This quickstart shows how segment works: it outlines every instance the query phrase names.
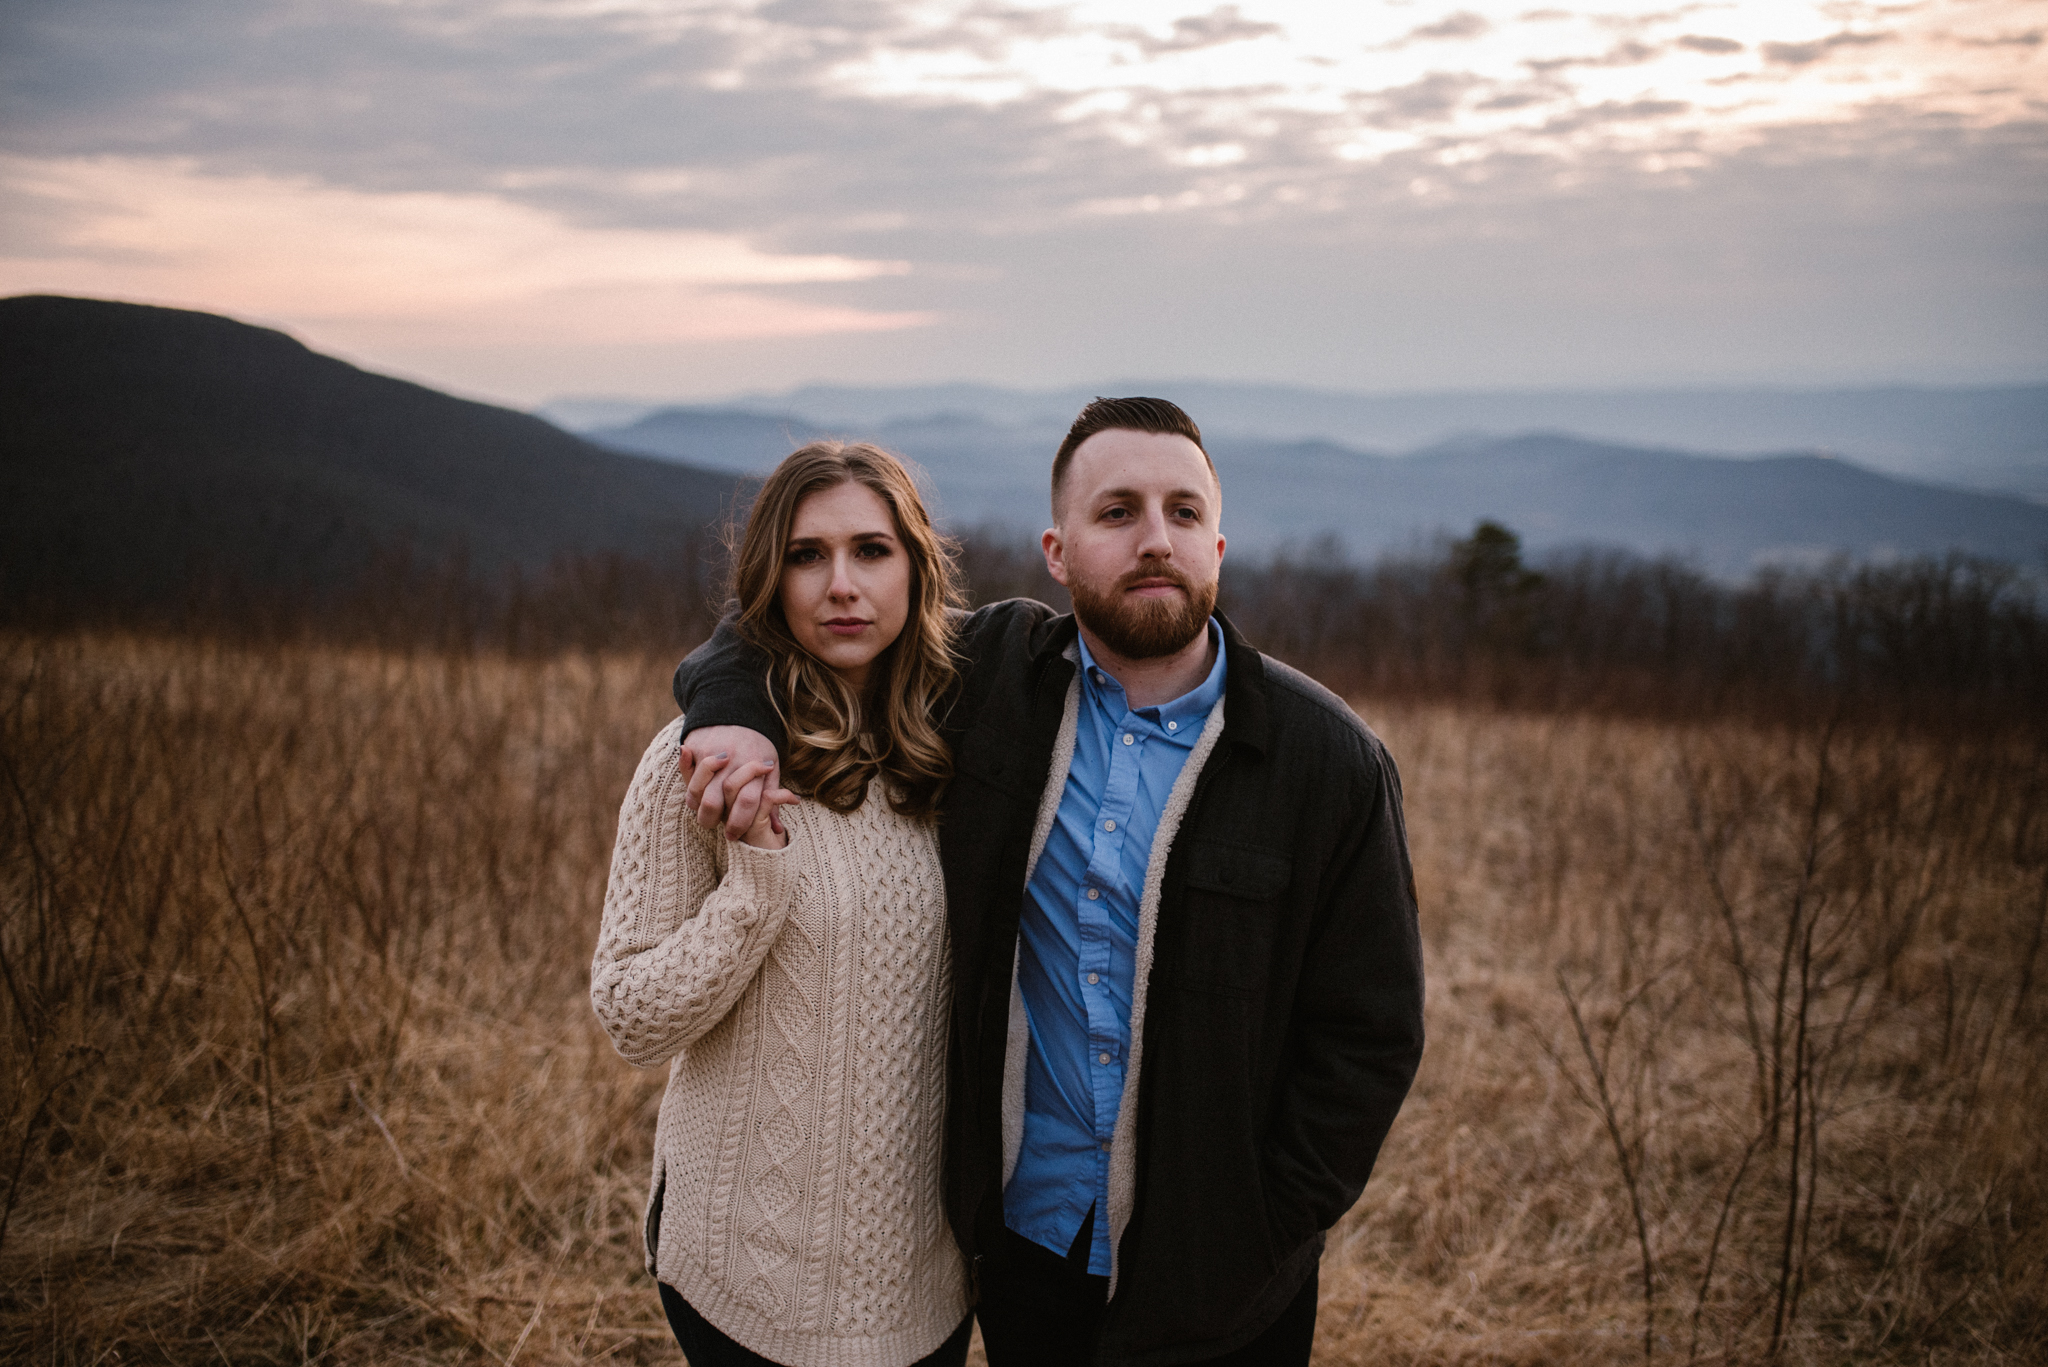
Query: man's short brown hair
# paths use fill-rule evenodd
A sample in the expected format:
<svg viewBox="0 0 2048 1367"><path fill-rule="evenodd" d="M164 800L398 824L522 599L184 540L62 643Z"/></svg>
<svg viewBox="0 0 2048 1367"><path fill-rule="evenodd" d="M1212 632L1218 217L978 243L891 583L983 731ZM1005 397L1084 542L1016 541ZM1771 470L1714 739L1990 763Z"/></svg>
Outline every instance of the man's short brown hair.
<svg viewBox="0 0 2048 1367"><path fill-rule="evenodd" d="M1213 461L1207 453L1199 427L1187 413L1170 401L1152 397L1107 398L1099 396L1082 409L1056 453L1051 476L1051 499L1054 524L1060 521L1059 502L1061 489L1075 450L1090 437L1102 431L1117 429L1187 437L1202 451L1214 481L1217 477Z"/></svg>

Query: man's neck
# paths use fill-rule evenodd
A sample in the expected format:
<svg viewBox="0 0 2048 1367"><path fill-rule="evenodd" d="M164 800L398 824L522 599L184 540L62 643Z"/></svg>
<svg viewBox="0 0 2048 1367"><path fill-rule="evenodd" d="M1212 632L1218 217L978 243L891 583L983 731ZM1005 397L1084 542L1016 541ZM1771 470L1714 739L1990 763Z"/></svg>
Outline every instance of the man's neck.
<svg viewBox="0 0 2048 1367"><path fill-rule="evenodd" d="M1139 660L1127 659L1109 648L1085 625L1079 625L1080 633L1097 666L1117 680L1124 690L1128 704L1134 710L1170 702L1199 687L1214 666L1217 648L1213 632L1206 619L1201 630L1189 644L1170 656Z"/></svg>

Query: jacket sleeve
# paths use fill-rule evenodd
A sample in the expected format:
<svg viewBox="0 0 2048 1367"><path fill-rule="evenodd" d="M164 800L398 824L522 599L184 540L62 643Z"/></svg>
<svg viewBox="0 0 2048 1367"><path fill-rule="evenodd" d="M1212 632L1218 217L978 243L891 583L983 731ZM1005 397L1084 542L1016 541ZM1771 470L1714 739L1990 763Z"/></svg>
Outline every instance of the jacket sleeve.
<svg viewBox="0 0 2048 1367"><path fill-rule="evenodd" d="M799 894L792 849L764 850L705 831L688 818L682 802L687 787L677 770L676 753L684 726L680 717L658 734L643 756L622 808L591 977L592 1006L619 1054L638 1067L660 1065L712 1029L730 1011L758 972Z"/></svg>
<svg viewBox="0 0 2048 1367"><path fill-rule="evenodd" d="M1305 956L1294 1012L1294 1043L1275 1108L1265 1167L1267 1201L1277 1248L1288 1249L1332 1225L1357 1201L1413 1079L1423 1048L1423 976L1416 902L1402 816L1399 780L1391 759L1376 744L1367 751L1368 771L1361 795L1362 820L1335 853L1315 938Z"/></svg>
<svg viewBox="0 0 2048 1367"><path fill-rule="evenodd" d="M748 728L768 738L786 763L788 755L784 725L770 698L766 683L769 662L766 653L741 637L728 619L720 623L713 635L680 663L674 675L673 690L676 702L689 718L688 729L727 725Z"/></svg>
<svg viewBox="0 0 2048 1367"><path fill-rule="evenodd" d="M767 690L768 656L741 637L728 619L721 622L712 636L683 660L674 674L673 689L677 706L689 716L689 729L726 725L748 728L768 738L787 764L786 730ZM1032 629L1055 615L1053 609L1032 599L1011 599L989 604L973 612L948 614L954 635L953 646L968 692L972 693L971 676L992 659L1010 660L1003 648L1005 639L1027 640ZM1013 653L1021 661L1022 650Z"/></svg>

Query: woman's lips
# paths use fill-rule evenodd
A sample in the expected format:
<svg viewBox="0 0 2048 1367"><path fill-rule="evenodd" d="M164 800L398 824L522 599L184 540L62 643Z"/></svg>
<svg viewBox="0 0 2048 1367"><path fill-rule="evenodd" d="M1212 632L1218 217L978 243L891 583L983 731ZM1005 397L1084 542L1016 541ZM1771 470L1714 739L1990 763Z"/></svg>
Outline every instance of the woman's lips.
<svg viewBox="0 0 2048 1367"><path fill-rule="evenodd" d="M824 623L827 629L837 636L846 637L856 636L872 624L864 619L841 618L831 619Z"/></svg>

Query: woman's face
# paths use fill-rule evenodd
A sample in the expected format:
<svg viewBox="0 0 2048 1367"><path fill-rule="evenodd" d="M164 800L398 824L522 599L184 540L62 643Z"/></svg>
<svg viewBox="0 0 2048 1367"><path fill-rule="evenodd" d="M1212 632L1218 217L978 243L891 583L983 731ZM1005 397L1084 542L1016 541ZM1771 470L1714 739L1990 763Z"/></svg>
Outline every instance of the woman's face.
<svg viewBox="0 0 2048 1367"><path fill-rule="evenodd" d="M872 662L898 638L906 622L910 603L911 565L887 503L863 484L850 481L805 497L796 508L784 556L779 589L780 604L795 641L857 689L866 687Z"/></svg>

